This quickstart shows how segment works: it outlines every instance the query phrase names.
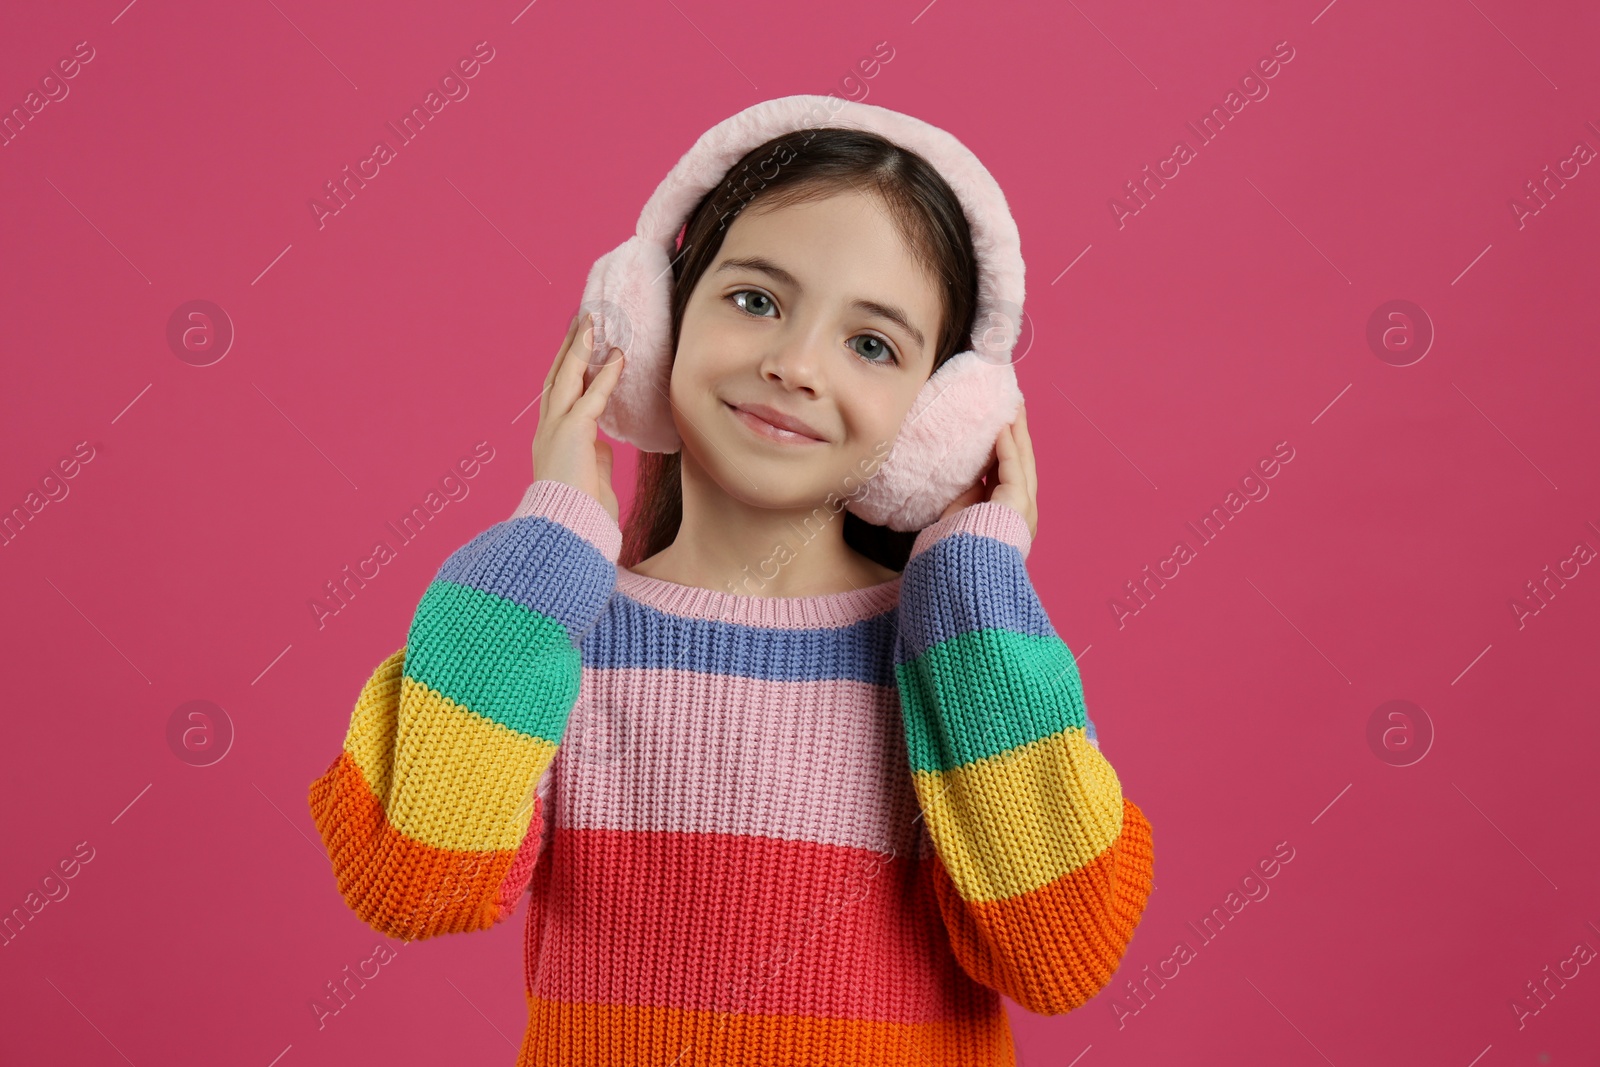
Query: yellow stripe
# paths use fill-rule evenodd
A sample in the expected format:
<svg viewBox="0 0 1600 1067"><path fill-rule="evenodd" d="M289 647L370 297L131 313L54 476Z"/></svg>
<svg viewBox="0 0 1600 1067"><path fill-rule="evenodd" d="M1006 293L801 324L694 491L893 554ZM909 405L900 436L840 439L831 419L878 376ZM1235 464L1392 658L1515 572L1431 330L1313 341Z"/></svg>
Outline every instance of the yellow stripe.
<svg viewBox="0 0 1600 1067"><path fill-rule="evenodd" d="M556 751L556 744L524 735L475 714L427 686L403 675L403 648L381 663L363 688L353 713L344 746L384 808L391 826L413 840L438 849L465 851L519 848L525 836L533 813L529 794ZM391 770L398 764L402 770L398 789L391 787ZM397 713L403 708L406 731L397 731Z"/></svg>
<svg viewBox="0 0 1600 1067"><path fill-rule="evenodd" d="M396 713L406 649L404 645L378 665L363 686L352 714L343 747L353 758L380 804L387 798L396 721Z"/></svg>
<svg viewBox="0 0 1600 1067"><path fill-rule="evenodd" d="M1112 766L1086 738L1084 728L1076 727L992 757L945 772L916 772L914 782L930 834L951 879L964 900L971 902L999 901L1030 892L1092 862L1115 841L1122 828L1123 800L1119 781Z"/></svg>

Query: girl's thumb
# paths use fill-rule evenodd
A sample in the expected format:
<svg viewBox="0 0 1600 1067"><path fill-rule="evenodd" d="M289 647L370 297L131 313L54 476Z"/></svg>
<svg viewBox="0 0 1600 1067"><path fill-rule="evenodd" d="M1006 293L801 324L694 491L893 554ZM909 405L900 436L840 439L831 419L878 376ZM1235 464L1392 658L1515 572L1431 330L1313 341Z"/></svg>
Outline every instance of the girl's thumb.
<svg viewBox="0 0 1600 1067"><path fill-rule="evenodd" d="M611 444L603 440L596 440L596 450L597 462L602 472L608 477L612 468L614 456Z"/></svg>

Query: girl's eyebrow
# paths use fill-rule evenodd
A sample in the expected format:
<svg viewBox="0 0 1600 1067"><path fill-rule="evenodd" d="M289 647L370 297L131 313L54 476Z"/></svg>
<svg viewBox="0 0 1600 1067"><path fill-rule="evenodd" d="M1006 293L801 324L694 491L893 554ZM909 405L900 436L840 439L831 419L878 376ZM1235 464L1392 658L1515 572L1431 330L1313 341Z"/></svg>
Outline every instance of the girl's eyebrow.
<svg viewBox="0 0 1600 1067"><path fill-rule="evenodd" d="M763 257L753 257L729 258L719 265L713 273L744 269L763 273L799 292L804 288L792 273ZM908 316L896 306L859 298L851 302L852 307L889 320L895 323L913 337L919 348L926 348L926 342L923 333L911 324Z"/></svg>

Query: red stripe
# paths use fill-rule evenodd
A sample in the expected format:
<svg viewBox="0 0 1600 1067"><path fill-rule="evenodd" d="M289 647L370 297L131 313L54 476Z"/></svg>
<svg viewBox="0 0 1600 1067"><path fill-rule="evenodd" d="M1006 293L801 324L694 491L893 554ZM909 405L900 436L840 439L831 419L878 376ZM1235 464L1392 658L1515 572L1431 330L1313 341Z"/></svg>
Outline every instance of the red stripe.
<svg viewBox="0 0 1600 1067"><path fill-rule="evenodd" d="M995 1010L998 995L972 981L956 962L929 886L909 856L882 856L866 849L753 836L557 828L551 847L542 929L530 932L529 992L547 1001L914 1023L987 1015Z"/></svg>

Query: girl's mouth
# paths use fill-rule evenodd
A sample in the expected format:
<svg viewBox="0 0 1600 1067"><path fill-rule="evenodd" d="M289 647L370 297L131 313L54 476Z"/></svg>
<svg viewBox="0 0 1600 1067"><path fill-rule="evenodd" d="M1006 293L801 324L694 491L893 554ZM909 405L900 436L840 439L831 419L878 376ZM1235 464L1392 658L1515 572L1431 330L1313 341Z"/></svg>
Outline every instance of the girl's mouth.
<svg viewBox="0 0 1600 1067"><path fill-rule="evenodd" d="M778 427L744 410L724 402L736 420L752 432L766 440L778 443L801 445L806 444L821 444L826 443L819 439Z"/></svg>

